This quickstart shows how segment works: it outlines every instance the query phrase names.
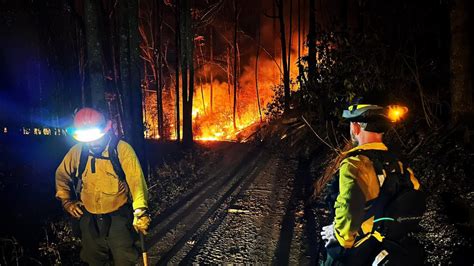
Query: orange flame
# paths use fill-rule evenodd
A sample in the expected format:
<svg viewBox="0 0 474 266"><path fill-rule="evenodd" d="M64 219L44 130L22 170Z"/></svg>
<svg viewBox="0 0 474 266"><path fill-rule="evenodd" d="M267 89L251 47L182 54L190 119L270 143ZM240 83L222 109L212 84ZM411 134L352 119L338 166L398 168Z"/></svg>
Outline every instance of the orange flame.
<svg viewBox="0 0 474 266"><path fill-rule="evenodd" d="M274 87L282 83L281 63L281 54L278 33L274 33L273 19L261 24L262 43L260 44L268 49L261 49L257 67L255 56L243 59L242 71L238 81L236 115L234 124L233 113L234 103L233 84L228 84L225 70L209 63L196 70L195 75L192 118L193 118L193 134L195 140L236 140L239 132L252 125L266 119L265 114L266 106L274 97ZM176 139L174 81L168 83L163 95L165 119L168 123L165 127L168 133L169 138ZM149 136L153 138L159 138L157 131L156 102L156 93L150 95L146 94L145 105L147 110L145 121L149 129ZM291 92L297 91L296 78L298 74L297 62L298 44L298 36L295 26L292 33L287 35L292 37L290 65ZM301 55L307 54L307 48L304 44L304 37L301 37L300 48ZM258 100L257 97L255 79L255 67L258 71ZM213 71L214 79L210 80L210 71ZM304 29L301 36L306 36ZM257 104L260 103L260 111ZM182 110L180 119L182 122Z"/></svg>

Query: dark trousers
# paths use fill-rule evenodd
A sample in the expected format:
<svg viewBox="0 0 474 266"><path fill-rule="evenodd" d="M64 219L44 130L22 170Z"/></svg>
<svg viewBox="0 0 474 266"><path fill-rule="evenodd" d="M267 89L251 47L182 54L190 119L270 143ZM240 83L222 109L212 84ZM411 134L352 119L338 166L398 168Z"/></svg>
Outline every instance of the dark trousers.
<svg viewBox="0 0 474 266"><path fill-rule="evenodd" d="M81 259L92 266L104 265L113 259L114 266L131 265L135 265L138 259L139 255L138 251L135 245L136 234L132 227L133 216L131 211L127 214L128 211L118 211L104 216L91 214L86 212L80 219L80 223L82 247L80 255ZM108 221L105 230L101 225L103 217L107 217Z"/></svg>
<svg viewBox="0 0 474 266"><path fill-rule="evenodd" d="M338 244L335 244L326 248L327 252L327 256L326 260L323 265L326 266L330 266L349 265L354 266L371 265L373 260L378 252L379 252L381 247L379 242L375 238L370 238L358 247L351 249L345 249Z"/></svg>
<svg viewBox="0 0 474 266"><path fill-rule="evenodd" d="M386 239L381 243L373 238L370 238L359 247L351 249L344 249L338 245L327 247L327 258L323 265L327 266L350 265L371 265L377 255L380 251L384 250L388 252L388 256L383 260L382 265L391 266L391 265L414 266L423 265L424 257L424 252L423 248L415 238L405 237L396 241Z"/></svg>

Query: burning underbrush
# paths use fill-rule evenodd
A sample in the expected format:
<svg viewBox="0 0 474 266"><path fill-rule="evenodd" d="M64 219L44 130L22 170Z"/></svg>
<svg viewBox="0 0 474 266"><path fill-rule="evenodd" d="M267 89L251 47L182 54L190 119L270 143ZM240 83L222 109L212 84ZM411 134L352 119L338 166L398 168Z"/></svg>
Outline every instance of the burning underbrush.
<svg viewBox="0 0 474 266"><path fill-rule="evenodd" d="M239 72L237 84L234 84L234 78L229 74L226 78L226 74L221 68L205 65L197 68L194 87L192 118L193 118L193 134L195 140L237 140L240 131L256 123L260 123L269 119L269 109L273 109L275 100L280 90L282 91L282 75L279 64L281 60L267 55L262 55L257 62L255 57L249 58ZM163 90L164 123L165 133L164 139L176 139L176 98L174 84L170 83ZM146 130L146 137L152 139L162 138L158 135L157 102L156 92L148 90L144 95L144 115ZM297 67L292 67L290 76L291 80L291 88L293 92L299 89L296 83L298 72ZM296 66L297 59L294 53L291 58L291 65ZM182 126L182 111L179 118ZM182 108L182 98L179 104ZM214 76L209 73L213 70Z"/></svg>

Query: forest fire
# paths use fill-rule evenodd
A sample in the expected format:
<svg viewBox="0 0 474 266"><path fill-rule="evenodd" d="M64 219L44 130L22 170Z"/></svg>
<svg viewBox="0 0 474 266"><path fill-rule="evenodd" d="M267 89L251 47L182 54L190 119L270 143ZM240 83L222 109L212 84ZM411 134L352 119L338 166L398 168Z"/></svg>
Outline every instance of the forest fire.
<svg viewBox="0 0 474 266"><path fill-rule="evenodd" d="M249 58L247 65L243 67L237 86L235 127L233 116L234 100L233 82L218 81L219 76L213 80L212 87L209 79L211 69L205 67L198 71L195 83L192 114L194 139L203 141L236 140L240 131L256 123L260 123L266 120L266 112L267 106L273 99L277 90L282 89L281 82L280 66L276 64L281 61L279 58L273 59L269 56L260 56L258 63L258 94L259 102L257 102L257 92L255 78L256 57ZM144 93L145 99L145 113L144 118L149 131L146 135L149 138L160 138L157 132L156 105L156 93ZM173 86L168 90L164 90L163 94L165 123L169 129L168 138L172 140L176 139L175 123L170 122L175 120L175 97L171 91L175 91ZM292 67L290 73L292 92L297 90L296 81L298 71L297 67ZM292 54L291 61L292 66L296 66L297 56ZM182 115L180 121L182 125Z"/></svg>
<svg viewBox="0 0 474 266"><path fill-rule="evenodd" d="M193 121L193 132L195 140L215 141L216 140L235 140L238 133L243 129L255 123L265 122L266 116L265 110L268 103L271 102L280 83L280 76L278 67L274 61L267 58L260 59L258 63L259 69L259 80L258 84L259 104L257 101L257 95L254 76L255 70L255 58L252 58L249 65L245 66L238 83L235 127L233 116L233 84L216 80L205 84L197 82L194 94L192 115ZM156 109L156 93L146 94L145 102L146 110L145 115L146 123L152 131L157 127L156 118L152 116ZM174 112L175 108L173 94L163 97L168 100L168 108L164 110L165 116L168 121L173 121L175 116ZM175 126L174 122L167 125L170 128L169 139L176 139ZM291 79L295 80L298 73L296 68L292 68ZM150 138L159 138L155 133L148 136ZM199 75L206 76L205 72ZM294 59L293 64L297 61L295 57ZM296 90L296 85L292 87Z"/></svg>
<svg viewBox="0 0 474 266"><path fill-rule="evenodd" d="M472 0L421 1L331 0L135 0L5 1L0 1L0 200L4 219L0 219L0 265L93 265L98 264L129 265L239 264L314 265L321 264L394 265L474 265L474 181L470 170L474 153L473 62ZM375 192L367 201L364 192Z"/></svg>
<svg viewBox="0 0 474 266"><path fill-rule="evenodd" d="M298 6L300 18L287 13L281 21L256 13L252 16L244 16L237 18L240 8L240 4L227 10L232 16L217 16L212 18L212 24L207 21L193 33L192 41L189 45L193 46L192 77L187 62L181 62L182 58L174 57L174 52L181 53L182 46L176 47L175 33L160 25L159 20L153 19L155 15L153 2L144 1L140 16L141 54L145 61L145 78L143 83L145 135L148 138L170 140L185 138L186 128L192 128L192 139L197 140L236 140L239 132L249 126L266 120L267 105L274 100L277 91L281 97L283 90L294 91L298 90L297 76L302 68L298 69L297 64L302 56L307 53L307 47L304 43L304 37L309 31L304 22L307 16L303 6ZM262 8L272 8L276 12L272 2L261 2ZM174 18L159 14L160 19L172 21ZM192 125L185 125L190 116L192 120ZM216 7L223 8L227 5L223 2ZM194 20L200 21L199 14L195 14ZM271 110L278 113L283 110ZM190 92L194 96L189 99Z"/></svg>

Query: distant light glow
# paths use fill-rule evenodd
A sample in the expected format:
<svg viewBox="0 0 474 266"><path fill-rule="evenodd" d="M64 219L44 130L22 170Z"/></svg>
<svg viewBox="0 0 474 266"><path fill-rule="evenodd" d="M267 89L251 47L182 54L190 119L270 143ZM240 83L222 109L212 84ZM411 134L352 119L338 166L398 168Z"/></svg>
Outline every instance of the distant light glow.
<svg viewBox="0 0 474 266"><path fill-rule="evenodd" d="M81 129L75 130L73 134L73 138L80 142L89 142L94 141L99 139L105 135L105 132L104 132L98 128L89 128L87 129Z"/></svg>

